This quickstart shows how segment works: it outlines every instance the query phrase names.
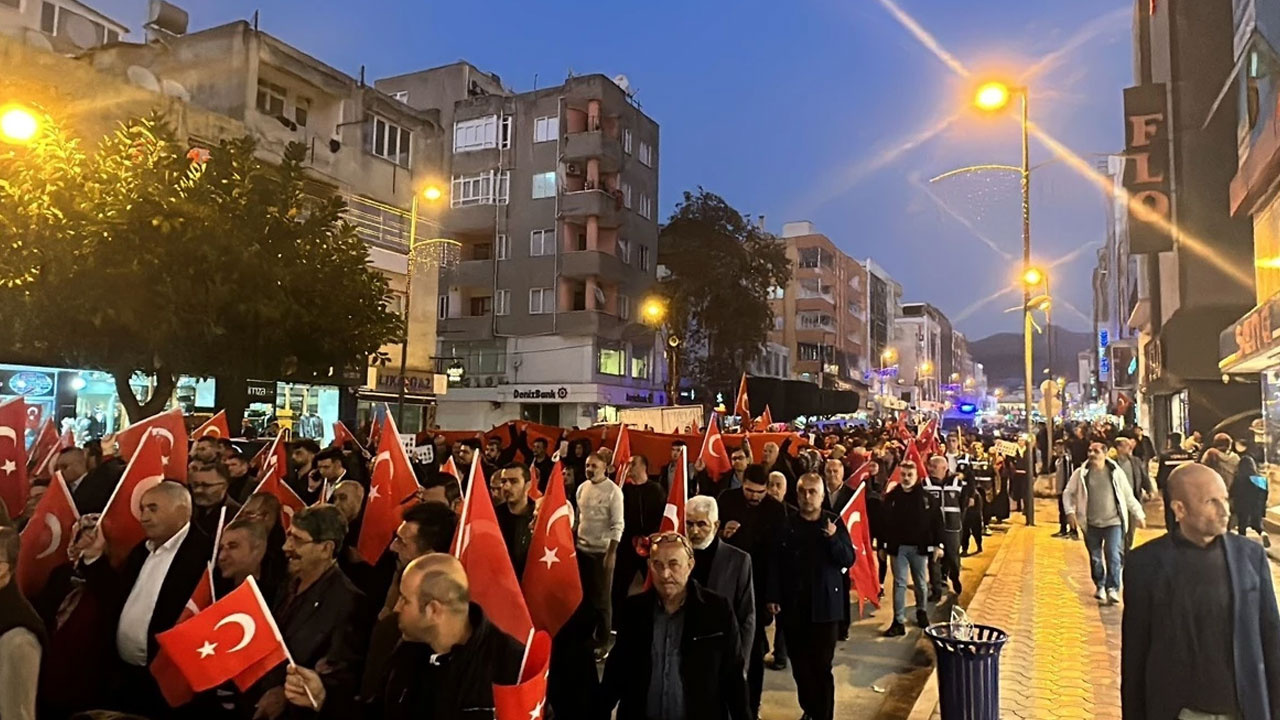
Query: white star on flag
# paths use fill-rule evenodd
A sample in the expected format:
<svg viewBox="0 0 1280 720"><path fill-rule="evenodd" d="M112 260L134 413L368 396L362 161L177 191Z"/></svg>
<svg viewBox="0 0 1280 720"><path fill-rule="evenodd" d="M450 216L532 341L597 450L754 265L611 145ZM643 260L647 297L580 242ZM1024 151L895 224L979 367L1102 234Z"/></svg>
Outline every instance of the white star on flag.
<svg viewBox="0 0 1280 720"><path fill-rule="evenodd" d="M6 460L0 468L7 475L12 473L16 471L17 467L13 460Z"/></svg>
<svg viewBox="0 0 1280 720"><path fill-rule="evenodd" d="M163 467L164 465L166 468L169 463L170 465L170 457L168 456L162 456L161 458Z"/></svg>
<svg viewBox="0 0 1280 720"><path fill-rule="evenodd" d="M538 703L536 707L530 712L530 720L539 720L542 716L542 709L545 701L543 701Z"/></svg>
<svg viewBox="0 0 1280 720"><path fill-rule="evenodd" d="M861 521L861 512L856 511L851 514L851 525L856 524Z"/></svg>
<svg viewBox="0 0 1280 720"><path fill-rule="evenodd" d="M206 640L205 642L197 651L200 655L201 659L204 659L214 654L217 644L215 643L211 643Z"/></svg>
<svg viewBox="0 0 1280 720"><path fill-rule="evenodd" d="M380 497L379 489L379 485L371 485L368 497L368 501L371 501L379 497Z"/></svg>
<svg viewBox="0 0 1280 720"><path fill-rule="evenodd" d="M544 550L544 556L537 561L544 562L548 569L554 564L561 561L557 556L557 548L546 547Z"/></svg>

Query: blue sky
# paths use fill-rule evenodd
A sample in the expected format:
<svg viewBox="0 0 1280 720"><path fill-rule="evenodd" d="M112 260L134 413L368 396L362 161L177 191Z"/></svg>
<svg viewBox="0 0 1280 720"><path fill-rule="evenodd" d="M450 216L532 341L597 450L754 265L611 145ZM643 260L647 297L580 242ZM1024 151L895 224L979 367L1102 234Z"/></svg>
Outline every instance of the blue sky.
<svg viewBox="0 0 1280 720"><path fill-rule="evenodd" d="M1018 127L1008 118L981 118L963 111L946 130L905 151L889 153L956 112L975 80L962 80L912 37L877 0L702 1L642 3L513 1L459 2L187 0L192 30L243 18L260 9L260 28L355 76L363 64L370 79L465 59L494 72L517 91L561 81L568 72L626 73L644 110L661 124L661 216L668 215L684 190L701 185L753 216L762 214L775 233L786 220L809 219L852 256L874 258L904 285L904 300L934 302L972 338L1021 328L1010 295L976 305L1011 282L1021 253L1016 175L981 174L930 184L926 180L946 170L975 163L1018 163ZM1069 2L899 0L900 4L976 75L995 70L1016 78L1046 54L1080 41L1031 81L1033 120L1092 165L1095 155L1123 147L1121 90L1131 83L1130 3L1123 0L1073 0ZM1033 255L1044 264L1076 253L1053 269L1056 321L1075 329L1089 328L1093 248L1105 238L1106 209L1101 192L1063 162L1053 162L1033 172ZM94 0L93 5L135 29L144 21L145 0ZM1054 159L1047 148L1032 142L1032 164ZM988 238L1001 252L989 248L973 231Z"/></svg>

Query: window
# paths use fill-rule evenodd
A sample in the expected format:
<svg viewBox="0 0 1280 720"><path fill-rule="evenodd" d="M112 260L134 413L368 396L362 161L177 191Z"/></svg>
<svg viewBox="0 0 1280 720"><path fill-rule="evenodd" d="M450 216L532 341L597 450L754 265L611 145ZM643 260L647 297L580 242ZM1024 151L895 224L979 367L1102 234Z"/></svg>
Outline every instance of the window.
<svg viewBox="0 0 1280 720"><path fill-rule="evenodd" d="M558 116L543 116L535 119L534 143L547 142L558 140Z"/></svg>
<svg viewBox="0 0 1280 720"><path fill-rule="evenodd" d="M467 152L483 149L496 147L497 141L497 115L491 115L469 120L455 122L454 135L454 153Z"/></svg>
<svg viewBox="0 0 1280 720"><path fill-rule="evenodd" d="M298 96L295 101L295 109L294 116L296 124L300 127L307 127L311 102L309 98Z"/></svg>
<svg viewBox="0 0 1280 720"><path fill-rule="evenodd" d="M648 271L650 260L650 247L641 244L637 249L638 266L641 271Z"/></svg>
<svg viewBox="0 0 1280 720"><path fill-rule="evenodd" d="M631 251L629 240L619 237L617 241L617 255L624 263L628 264L630 263Z"/></svg>
<svg viewBox="0 0 1280 720"><path fill-rule="evenodd" d="M448 295L438 295L438 319L445 319L449 317L449 312L450 304Z"/></svg>
<svg viewBox="0 0 1280 720"><path fill-rule="evenodd" d="M505 116L501 118L499 147L503 149L510 148L512 136L512 116Z"/></svg>
<svg viewBox="0 0 1280 720"><path fill-rule="evenodd" d="M42 5L41 30L47 34L54 34L56 31L56 20L57 6L49 2L44 2Z"/></svg>
<svg viewBox="0 0 1280 720"><path fill-rule="evenodd" d="M283 115L285 105L286 91L283 86L259 79L258 84L256 107L258 111L273 117Z"/></svg>
<svg viewBox="0 0 1280 720"><path fill-rule="evenodd" d="M653 209L652 200L646 193L641 193L639 199L639 214L646 219L653 219Z"/></svg>
<svg viewBox="0 0 1280 720"><path fill-rule="evenodd" d="M403 103L408 104L409 98L409 90L402 90L390 94L390 97L393 99Z"/></svg>
<svg viewBox="0 0 1280 720"><path fill-rule="evenodd" d="M83 49L99 46L107 42L116 42L120 38L116 31L107 29L104 25L70 9L50 2L44 2L41 7L41 30L48 34L65 38L73 44ZM20 6L20 0L0 0L0 4L8 5L16 8Z"/></svg>
<svg viewBox="0 0 1280 720"><path fill-rule="evenodd" d="M496 248L496 259L501 260L509 259L510 255L510 245L508 236L504 234L497 235L495 244Z"/></svg>
<svg viewBox="0 0 1280 720"><path fill-rule="evenodd" d="M549 314L555 312L555 298L553 288L534 288L530 290L529 299L529 314Z"/></svg>
<svg viewBox="0 0 1280 720"><path fill-rule="evenodd" d="M628 209L632 208L632 192L630 184L625 182L621 182L620 189L622 196L623 206Z"/></svg>
<svg viewBox="0 0 1280 720"><path fill-rule="evenodd" d="M807 343L797 343L797 354L800 361L819 361L821 358L821 351L819 345Z"/></svg>
<svg viewBox="0 0 1280 720"><path fill-rule="evenodd" d="M412 135L410 131L386 120L379 116L373 115L372 120L372 127L370 152L374 155L388 160L404 167L409 167L409 160Z"/></svg>
<svg viewBox="0 0 1280 720"><path fill-rule="evenodd" d="M774 286L768 289L768 299L775 300L779 300L784 299L785 291L783 287Z"/></svg>
<svg viewBox="0 0 1280 720"><path fill-rule="evenodd" d="M530 235L530 256L538 256L551 255L555 254L555 229L533 230Z"/></svg>
<svg viewBox="0 0 1280 720"><path fill-rule="evenodd" d="M622 134L623 148L626 154L632 154L632 134L630 129L624 129Z"/></svg>
<svg viewBox="0 0 1280 720"><path fill-rule="evenodd" d="M781 315L774 315L774 331L781 331L785 329L785 318Z"/></svg>
<svg viewBox="0 0 1280 720"><path fill-rule="evenodd" d="M470 317L477 317L489 315L492 311L492 297L488 296L474 297L470 299Z"/></svg>
<svg viewBox="0 0 1280 720"><path fill-rule="evenodd" d="M556 174L553 170L548 172L533 174L532 185L532 198L535 199L555 197L556 191Z"/></svg>
<svg viewBox="0 0 1280 720"><path fill-rule="evenodd" d="M451 207L462 207L486 204L507 204L509 197L509 171L498 172L488 171L478 175L470 176L453 176L451 184Z"/></svg>
<svg viewBox="0 0 1280 720"><path fill-rule="evenodd" d="M622 294L618 294L617 299L617 314L620 319L625 320L630 319L630 300L629 296Z"/></svg>
<svg viewBox="0 0 1280 720"><path fill-rule="evenodd" d="M493 248L492 243L477 243L474 247L472 253L472 260L488 260L492 259Z"/></svg>
<svg viewBox="0 0 1280 720"><path fill-rule="evenodd" d="M653 156L652 147L647 143L642 140L639 144L638 154L637 157L641 163L649 167L653 167Z"/></svg>
<svg viewBox="0 0 1280 720"><path fill-rule="evenodd" d="M407 295L402 292L392 291L385 305L387 310L403 317Z"/></svg>
<svg viewBox="0 0 1280 720"><path fill-rule="evenodd" d="M500 289L495 291L494 300L494 314L500 316L505 316L510 314L510 290L504 289Z"/></svg>
<svg viewBox="0 0 1280 720"><path fill-rule="evenodd" d="M650 354L648 351L637 353L633 347L631 362L631 377L639 379L648 378L649 374Z"/></svg>
<svg viewBox="0 0 1280 720"><path fill-rule="evenodd" d="M620 348L614 348L600 347L598 357L598 369L601 374L615 376L625 376L625 352Z"/></svg>

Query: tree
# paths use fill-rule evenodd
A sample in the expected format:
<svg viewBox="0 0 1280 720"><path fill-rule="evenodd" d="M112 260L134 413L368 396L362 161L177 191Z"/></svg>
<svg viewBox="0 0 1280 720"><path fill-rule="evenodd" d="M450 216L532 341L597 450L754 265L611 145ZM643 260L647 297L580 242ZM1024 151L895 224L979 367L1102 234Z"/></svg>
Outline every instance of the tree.
<svg viewBox="0 0 1280 720"><path fill-rule="evenodd" d="M87 155L48 118L35 144L0 152L0 232L17 240L0 248L0 316L15 319L16 330L6 344L21 356L72 367L111 371L122 403L132 420L162 410L175 388L178 374L217 378L231 393L224 395L229 415L240 416L247 378L325 379L359 366L383 344L403 338L403 323L387 308L388 280L369 265L367 247L343 218L344 202L336 196L317 198L304 194L304 145L290 143L279 165L259 160L252 138L229 139L208 150L187 148L162 116L129 119ZM131 392L128 379L138 372L155 377L155 390L144 403Z"/></svg>
<svg viewBox="0 0 1280 720"><path fill-rule="evenodd" d="M660 233L660 258L670 273L660 284L669 304L668 321L673 332L684 339L678 360L682 374L707 396L708 390L734 388L747 363L758 357L773 325L773 314L768 301L770 289L785 286L791 276L791 265L785 254L785 245L775 236L753 224L720 197L699 187L696 194L687 192Z"/></svg>

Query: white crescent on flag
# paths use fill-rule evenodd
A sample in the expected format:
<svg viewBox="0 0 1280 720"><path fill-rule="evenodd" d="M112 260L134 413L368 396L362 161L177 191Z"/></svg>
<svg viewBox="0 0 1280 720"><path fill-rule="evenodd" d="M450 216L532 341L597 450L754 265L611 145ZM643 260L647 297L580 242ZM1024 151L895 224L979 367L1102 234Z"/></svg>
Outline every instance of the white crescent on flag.
<svg viewBox="0 0 1280 720"><path fill-rule="evenodd" d="M677 532L681 531L678 515L678 511L675 505L671 503L667 503L665 506L663 516L664 519L670 519L673 527L677 528Z"/></svg>
<svg viewBox="0 0 1280 720"><path fill-rule="evenodd" d="M49 528L51 536L50 542L47 548L39 553L36 557L38 559L47 557L53 553L58 548L61 543L62 537L62 528L56 517L52 513L44 515L44 523Z"/></svg>
<svg viewBox="0 0 1280 720"><path fill-rule="evenodd" d="M16 445L18 441L16 432L13 428L6 426L0 426L0 437L8 437Z"/></svg>
<svg viewBox="0 0 1280 720"><path fill-rule="evenodd" d="M220 429L214 425L211 425L202 430L201 437L211 436L220 437L221 435Z"/></svg>
<svg viewBox="0 0 1280 720"><path fill-rule="evenodd" d="M233 623L239 625L242 631L242 637L239 643L227 651L229 653L239 651L248 645L252 640L256 632L256 623L251 615L243 613L234 613L225 617L213 626L215 631L224 625L229 623Z"/></svg>
<svg viewBox="0 0 1280 720"><path fill-rule="evenodd" d="M141 505L142 499L147 491L163 482L163 476L150 476L140 480L135 486L130 498L130 509L135 518L140 521L141 513Z"/></svg>

